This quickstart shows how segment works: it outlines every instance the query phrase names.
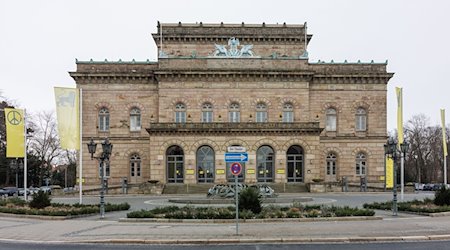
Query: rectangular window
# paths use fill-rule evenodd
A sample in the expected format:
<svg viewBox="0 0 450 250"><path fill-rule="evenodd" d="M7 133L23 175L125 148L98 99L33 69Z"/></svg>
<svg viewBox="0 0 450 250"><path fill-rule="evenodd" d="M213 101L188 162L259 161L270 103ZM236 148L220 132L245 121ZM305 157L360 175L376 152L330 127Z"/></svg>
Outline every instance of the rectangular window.
<svg viewBox="0 0 450 250"><path fill-rule="evenodd" d="M213 112L211 111L203 111L202 114L202 122L209 123L213 121Z"/></svg>
<svg viewBox="0 0 450 250"><path fill-rule="evenodd" d="M103 167L103 172L105 177L110 177L110 166L109 162L106 161L102 164L104 164ZM99 173L99 177L103 176L102 175L101 170L102 169L100 165L99 166L99 170L98 168Z"/></svg>
<svg viewBox="0 0 450 250"><path fill-rule="evenodd" d="M356 175L366 175L366 163L365 161L361 161L356 163Z"/></svg>
<svg viewBox="0 0 450 250"><path fill-rule="evenodd" d="M356 131L366 131L366 116L362 115L358 115L357 117L356 115Z"/></svg>
<svg viewBox="0 0 450 250"><path fill-rule="evenodd" d="M267 122L267 112L265 111L259 111L257 112L256 113L256 122L261 122L259 123L266 122Z"/></svg>
<svg viewBox="0 0 450 250"><path fill-rule="evenodd" d="M326 118L327 119L326 122L326 130L329 131L336 131L336 116L331 115L327 115Z"/></svg>
<svg viewBox="0 0 450 250"><path fill-rule="evenodd" d="M130 130L133 131L137 131L141 130L141 125L140 116L131 116L130 119Z"/></svg>
<svg viewBox="0 0 450 250"><path fill-rule="evenodd" d="M186 123L186 112L184 111L178 111L176 112L175 113L175 122L178 123Z"/></svg>
<svg viewBox="0 0 450 250"><path fill-rule="evenodd" d="M291 111L284 111L283 114L282 121L285 122L293 122L293 112Z"/></svg>
<svg viewBox="0 0 450 250"><path fill-rule="evenodd" d="M105 116L100 116L99 119L99 130L102 131L108 131L109 129L109 117Z"/></svg>
<svg viewBox="0 0 450 250"><path fill-rule="evenodd" d="M336 162L334 161L328 161L327 164L327 175L336 175Z"/></svg>
<svg viewBox="0 0 450 250"><path fill-rule="evenodd" d="M230 111L229 114L229 122L240 122L240 112L236 111Z"/></svg>

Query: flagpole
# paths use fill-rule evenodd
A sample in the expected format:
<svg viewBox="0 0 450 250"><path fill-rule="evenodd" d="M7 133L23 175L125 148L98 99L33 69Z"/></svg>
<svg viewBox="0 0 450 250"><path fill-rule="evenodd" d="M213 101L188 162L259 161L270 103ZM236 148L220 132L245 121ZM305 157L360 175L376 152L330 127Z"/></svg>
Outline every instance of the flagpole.
<svg viewBox="0 0 450 250"><path fill-rule="evenodd" d="M82 161L82 151L83 153L82 146L82 90L80 87L79 94L79 134L80 132L79 139L80 146L79 149L79 193L79 203L82 204L82 185L83 177L82 179L83 174Z"/></svg>
<svg viewBox="0 0 450 250"><path fill-rule="evenodd" d="M397 121L398 147L400 150L400 145L403 144L404 139L403 130L403 99L402 88L396 87L395 90L396 90L397 100ZM400 200L403 201L404 199L404 160L405 156L404 152L401 153L400 176L400 187L401 185Z"/></svg>
<svg viewBox="0 0 450 250"><path fill-rule="evenodd" d="M401 195L400 200L403 201L404 199L404 161L405 155L403 151L402 153L400 153L404 156L402 157L401 158Z"/></svg>
<svg viewBox="0 0 450 250"><path fill-rule="evenodd" d="M26 109L24 109L24 147L24 197L25 201L26 201L28 197L27 194L27 136L26 119Z"/></svg>
<svg viewBox="0 0 450 250"><path fill-rule="evenodd" d="M445 154L444 155L444 184L447 185L447 161L446 157L447 158Z"/></svg>
<svg viewBox="0 0 450 250"><path fill-rule="evenodd" d="M448 156L447 147L446 129L445 120L445 109L441 109L440 111L441 115L442 135L443 147L443 153L444 169L443 174L444 172L444 185L447 185L447 154Z"/></svg>

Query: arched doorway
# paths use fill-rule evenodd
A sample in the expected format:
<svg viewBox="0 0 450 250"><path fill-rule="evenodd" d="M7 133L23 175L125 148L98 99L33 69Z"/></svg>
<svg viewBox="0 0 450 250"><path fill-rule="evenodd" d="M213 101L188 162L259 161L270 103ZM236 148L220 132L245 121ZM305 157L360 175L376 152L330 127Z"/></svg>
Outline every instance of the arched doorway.
<svg viewBox="0 0 450 250"><path fill-rule="evenodd" d="M184 179L184 152L182 148L176 145L169 147L166 152L166 156L167 162L166 164L167 168L167 182L170 183L183 183Z"/></svg>
<svg viewBox="0 0 450 250"><path fill-rule="evenodd" d="M204 145L206 146L201 146L197 151L196 159L197 161L197 177L198 183L208 183L214 182L214 177L215 165L214 167L215 159L215 153L213 149L209 146Z"/></svg>
<svg viewBox="0 0 450 250"><path fill-rule="evenodd" d="M274 173L275 157L274 150L269 146L261 146L257 151L257 181L260 182L273 182Z"/></svg>
<svg viewBox="0 0 450 250"><path fill-rule="evenodd" d="M303 182L304 180L304 160L303 148L297 145L293 145L288 149L287 154L287 178L288 182Z"/></svg>

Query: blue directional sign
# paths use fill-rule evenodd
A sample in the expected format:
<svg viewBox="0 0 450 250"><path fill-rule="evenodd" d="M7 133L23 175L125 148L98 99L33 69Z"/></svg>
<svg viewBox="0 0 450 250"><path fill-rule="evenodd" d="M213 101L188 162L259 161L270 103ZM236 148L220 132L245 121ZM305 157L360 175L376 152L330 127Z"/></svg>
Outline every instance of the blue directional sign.
<svg viewBox="0 0 450 250"><path fill-rule="evenodd" d="M225 162L248 162L248 154L247 152L239 153L232 153L229 152L225 153Z"/></svg>

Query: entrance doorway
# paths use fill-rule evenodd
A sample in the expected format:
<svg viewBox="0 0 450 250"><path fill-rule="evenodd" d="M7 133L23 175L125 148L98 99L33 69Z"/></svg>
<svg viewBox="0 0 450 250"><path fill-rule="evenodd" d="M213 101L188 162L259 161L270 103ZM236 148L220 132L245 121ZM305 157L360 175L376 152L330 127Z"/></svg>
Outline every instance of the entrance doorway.
<svg viewBox="0 0 450 250"><path fill-rule="evenodd" d="M304 159L303 151L302 147L301 147L297 145L293 145L288 149L287 154L287 178L288 182L303 182L304 180L304 162L303 157Z"/></svg>
<svg viewBox="0 0 450 250"><path fill-rule="evenodd" d="M183 183L184 179L184 153L182 148L178 146L174 145L174 146L169 147L166 153L167 164L167 182L170 183Z"/></svg>

